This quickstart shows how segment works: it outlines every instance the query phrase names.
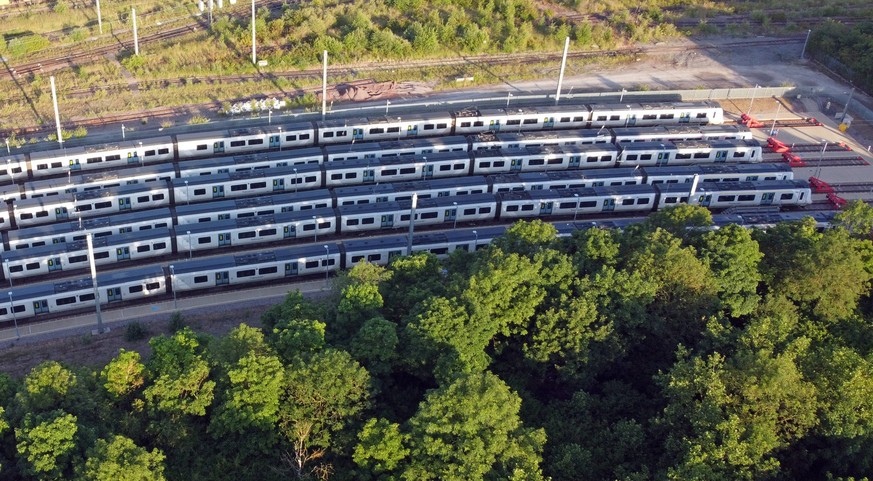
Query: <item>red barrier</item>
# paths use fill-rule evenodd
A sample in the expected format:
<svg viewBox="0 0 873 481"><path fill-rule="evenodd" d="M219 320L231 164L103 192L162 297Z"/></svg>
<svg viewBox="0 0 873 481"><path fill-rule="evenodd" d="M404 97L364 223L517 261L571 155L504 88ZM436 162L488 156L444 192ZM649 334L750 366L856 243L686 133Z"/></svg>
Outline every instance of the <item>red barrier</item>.
<svg viewBox="0 0 873 481"><path fill-rule="evenodd" d="M815 177L810 177L808 180L815 193L834 193L834 189L829 184L822 180Z"/></svg>

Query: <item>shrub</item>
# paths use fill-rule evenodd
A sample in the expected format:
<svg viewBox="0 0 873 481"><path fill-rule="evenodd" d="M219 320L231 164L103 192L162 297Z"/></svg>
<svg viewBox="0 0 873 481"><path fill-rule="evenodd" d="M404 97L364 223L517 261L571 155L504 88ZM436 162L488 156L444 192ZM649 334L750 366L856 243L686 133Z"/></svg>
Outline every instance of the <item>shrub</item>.
<svg viewBox="0 0 873 481"><path fill-rule="evenodd" d="M124 339L128 342L132 342L144 339L147 335L147 331L141 323L137 322L130 322L125 328Z"/></svg>
<svg viewBox="0 0 873 481"><path fill-rule="evenodd" d="M172 314L168 326L168 330L171 334L182 330L185 326L184 318L180 312L178 310Z"/></svg>

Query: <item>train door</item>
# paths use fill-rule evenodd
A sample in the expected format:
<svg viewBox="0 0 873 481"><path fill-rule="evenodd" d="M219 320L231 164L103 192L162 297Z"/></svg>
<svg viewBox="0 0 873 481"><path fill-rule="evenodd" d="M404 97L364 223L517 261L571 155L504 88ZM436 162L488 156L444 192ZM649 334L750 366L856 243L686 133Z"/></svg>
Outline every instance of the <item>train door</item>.
<svg viewBox="0 0 873 481"><path fill-rule="evenodd" d="M270 136L269 137L269 148L279 148L280 146L280 136L278 135L272 135Z"/></svg>
<svg viewBox="0 0 873 481"><path fill-rule="evenodd" d="M718 150L720 151L716 151L715 163L716 162L726 162L728 152L725 150Z"/></svg>
<svg viewBox="0 0 873 481"><path fill-rule="evenodd" d="M129 247L120 247L122 248L117 248L116 251L117 260L125 260L130 259L130 251Z"/></svg>
<svg viewBox="0 0 873 481"><path fill-rule="evenodd" d="M606 212L609 211L614 211L615 207L615 199L610 198L608 199L604 199L602 203L602 211Z"/></svg>
<svg viewBox="0 0 873 481"><path fill-rule="evenodd" d="M681 123L688 123L690 122L691 114L687 112L683 112L680 114L679 121Z"/></svg>
<svg viewBox="0 0 873 481"><path fill-rule="evenodd" d="M425 165L422 170L422 178L427 179L432 178L433 176L433 164L425 164Z"/></svg>
<svg viewBox="0 0 873 481"><path fill-rule="evenodd" d="M217 141L219 142L214 142L213 147L213 153L223 153L225 150L225 146L224 141Z"/></svg>
<svg viewBox="0 0 873 481"><path fill-rule="evenodd" d="M62 268L61 261L59 257L54 257L56 258L52 258L48 259L48 268L49 272L55 271L62 270Z"/></svg>
<svg viewBox="0 0 873 481"><path fill-rule="evenodd" d="M407 137L416 136L417 136L418 132L418 126L416 125L411 125L407 127Z"/></svg>
<svg viewBox="0 0 873 481"><path fill-rule="evenodd" d="M628 114L627 118L626 119L626 127L634 127L636 123L637 118L637 114Z"/></svg>
<svg viewBox="0 0 873 481"><path fill-rule="evenodd" d="M500 120L491 120L489 123L489 130L495 132L499 132L500 128Z"/></svg>
<svg viewBox="0 0 873 481"><path fill-rule="evenodd" d="M129 196L124 198L119 198L119 210L130 210L131 208L131 204Z"/></svg>
<svg viewBox="0 0 873 481"><path fill-rule="evenodd" d="M285 183L284 179L274 179L273 182L273 191L281 191L285 190Z"/></svg>
<svg viewBox="0 0 873 481"><path fill-rule="evenodd" d="M57 237L52 239L52 243L54 244L65 243L66 241L65 237Z"/></svg>
<svg viewBox="0 0 873 481"><path fill-rule="evenodd" d="M213 198L222 198L225 196L224 191L224 186L214 186L212 190L213 190Z"/></svg>
<svg viewBox="0 0 873 481"><path fill-rule="evenodd" d="M107 289L107 294L108 302L114 302L122 300L121 289L117 287Z"/></svg>
<svg viewBox="0 0 873 481"><path fill-rule="evenodd" d="M569 168L576 168L580 167L581 163L581 156L570 156Z"/></svg>
<svg viewBox="0 0 873 481"><path fill-rule="evenodd" d="M55 208L55 215L57 220L65 220L69 218L69 213L67 208L65 207L58 207L60 208Z"/></svg>
<svg viewBox="0 0 873 481"><path fill-rule="evenodd" d="M128 152L127 156L127 160L129 164L132 164L139 163L140 159L139 160L138 152L134 151L135 152Z"/></svg>
<svg viewBox="0 0 873 481"><path fill-rule="evenodd" d="M446 209L444 213L444 221L450 222L452 221L456 221L457 219L457 207L455 207L451 209Z"/></svg>
<svg viewBox="0 0 873 481"><path fill-rule="evenodd" d="M294 225L288 225L290 226L285 226L283 229L283 237L286 238L292 238L296 237L296 226Z"/></svg>
<svg viewBox="0 0 873 481"><path fill-rule="evenodd" d="M552 214L553 206L553 202L541 202L540 205L540 215L550 215Z"/></svg>
<svg viewBox="0 0 873 481"><path fill-rule="evenodd" d="M228 285L229 283L229 278L228 271L223 271L219 272L215 272L215 284L216 286L221 285Z"/></svg>
<svg viewBox="0 0 873 481"><path fill-rule="evenodd" d="M700 205L706 207L710 206L711 204L712 198L712 194L706 194L702 196L701 196L699 200Z"/></svg>
<svg viewBox="0 0 873 481"><path fill-rule="evenodd" d="M761 200L760 204L763 205L771 205L773 202L775 195L775 193L764 193L761 198Z"/></svg>
<svg viewBox="0 0 873 481"><path fill-rule="evenodd" d="M48 313L49 311L48 304L46 300L39 300L33 302L34 312L36 314L44 313Z"/></svg>
<svg viewBox="0 0 873 481"><path fill-rule="evenodd" d="M364 129L360 128L354 128L353 131L353 140L363 140L364 134Z"/></svg>
<svg viewBox="0 0 873 481"><path fill-rule="evenodd" d="M393 227L394 215L392 214L381 215L381 227L384 228L391 228Z"/></svg>
<svg viewBox="0 0 873 481"><path fill-rule="evenodd" d="M668 164L670 155L669 152L662 151L657 154L657 157L656 166L663 166Z"/></svg>
<svg viewBox="0 0 873 481"><path fill-rule="evenodd" d="M546 128L550 128L554 127L554 117L545 117L543 120L543 127Z"/></svg>
<svg viewBox="0 0 873 481"><path fill-rule="evenodd" d="M510 171L521 171L523 162L522 159L511 159Z"/></svg>
<svg viewBox="0 0 873 481"><path fill-rule="evenodd" d="M294 276L298 275L298 263L296 262L285 263L285 276L287 277Z"/></svg>
<svg viewBox="0 0 873 481"><path fill-rule="evenodd" d="M69 161L69 169L72 171L77 171L81 170L81 166L79 160L77 159L72 159L70 160Z"/></svg>
<svg viewBox="0 0 873 481"><path fill-rule="evenodd" d="M363 182L366 183L371 182L375 182L374 170L370 169L368 169L363 171Z"/></svg>
<svg viewBox="0 0 873 481"><path fill-rule="evenodd" d="M219 233L218 240L219 238L218 245L221 246L226 246L231 245L231 234L229 233Z"/></svg>

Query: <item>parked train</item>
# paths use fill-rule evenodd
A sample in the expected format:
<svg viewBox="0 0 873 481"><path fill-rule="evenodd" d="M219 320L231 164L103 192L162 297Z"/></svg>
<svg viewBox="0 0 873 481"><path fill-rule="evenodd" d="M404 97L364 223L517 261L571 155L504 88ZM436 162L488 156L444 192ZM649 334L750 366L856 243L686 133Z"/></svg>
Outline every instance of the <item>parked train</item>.
<svg viewBox="0 0 873 481"><path fill-rule="evenodd" d="M315 275L323 275L353 266L364 261L382 265L407 252L408 236L398 235L359 240L333 241L280 248L253 253L192 260L97 274L101 306L109 306L122 302L164 301L172 293L178 295L226 286L241 286L257 282L284 281ZM8 329L19 322L27 322L51 315L94 308L95 300L91 277L79 279L19 287L9 291L0 301L0 323ZM505 232L506 226L491 226L415 234L412 244L412 252L428 252L443 257L457 250L472 251L480 249ZM782 221L795 221L805 217L813 217L821 227L827 227L833 219L834 212L790 213L739 215L713 215L715 227L728 224L765 227ZM559 236L568 236L575 230L593 228L619 228L642 221L644 217L619 219L605 219L554 223Z"/></svg>
<svg viewBox="0 0 873 481"><path fill-rule="evenodd" d="M411 200L389 200L378 193L371 194L366 203L355 200L344 202L338 195L336 208L329 207L187 224L170 228L162 227L96 238L94 248L94 261L97 265L114 264L173 254L179 254L274 242L285 242L321 236L367 234L375 231L409 227L414 217L416 226L430 226L448 223L476 223L533 218L576 217L601 213L642 214L680 203L705 206L714 209L755 206L802 206L811 203L811 191L807 181L779 180L752 182L701 182L696 178L690 183L640 184L478 193L450 196L441 196L419 199L414 193ZM10 251L2 254L4 278L16 280L63 271L87 268L89 264L88 250L85 242L76 240Z"/></svg>
<svg viewBox="0 0 873 481"><path fill-rule="evenodd" d="M336 207L345 205L410 200L413 191L423 198L529 190L668 183L690 183L696 175L701 182L731 182L793 179L793 170L785 163L762 163L758 164L722 164L664 167L622 168L515 173L486 176L470 176L362 185L325 189L293 191L261 196L179 205L171 209L167 207L125 212L105 217L70 216L57 222L42 226L26 227L3 232L0 250L4 251L83 240L85 231L91 231L97 237L197 223ZM147 202L159 202L164 200L150 196Z"/></svg>
<svg viewBox="0 0 873 481"><path fill-rule="evenodd" d="M7 156L0 161L0 181L37 178L81 171L140 164L149 164L214 156L346 143L455 135L465 135L486 132L618 127L646 126L672 124L723 124L723 109L715 101L671 103L576 105L495 109L470 108L450 113L407 114L269 125L261 127L182 134L137 140L125 140L119 143L59 149Z"/></svg>

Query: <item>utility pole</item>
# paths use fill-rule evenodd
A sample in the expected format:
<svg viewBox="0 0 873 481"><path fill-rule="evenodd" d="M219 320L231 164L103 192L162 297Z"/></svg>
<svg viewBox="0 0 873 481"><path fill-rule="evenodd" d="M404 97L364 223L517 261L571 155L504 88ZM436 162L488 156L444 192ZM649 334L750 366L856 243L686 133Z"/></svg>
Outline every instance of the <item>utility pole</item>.
<svg viewBox="0 0 873 481"><path fill-rule="evenodd" d="M63 146L63 142L62 131L60 122L59 118L59 114L57 98L54 76L50 76L50 81L54 112L57 132L57 138L59 143L62 148Z"/></svg>
<svg viewBox="0 0 873 481"><path fill-rule="evenodd" d="M213 24L213 12L214 0L209 0L209 23L210 29L212 28Z"/></svg>
<svg viewBox="0 0 873 481"><path fill-rule="evenodd" d="M102 20L100 4L100 0L96 0L96 7L98 23L99 32L102 36L103 33L102 26Z"/></svg>
<svg viewBox="0 0 873 481"><path fill-rule="evenodd" d="M135 8L132 8L133 33L134 41L135 55L139 55L138 39L137 26L136 15Z"/></svg>
<svg viewBox="0 0 873 481"><path fill-rule="evenodd" d="M555 104L557 105L560 98L562 85L567 58L570 41L570 37L566 37L562 60L559 77L555 99Z"/></svg>
<svg viewBox="0 0 873 481"><path fill-rule="evenodd" d="M802 60L804 59L805 51L806 48L811 34L811 29L810 29L807 34L806 39L804 43L800 57L801 61Z"/></svg>
<svg viewBox="0 0 873 481"><path fill-rule="evenodd" d="M322 118L324 121L326 114L326 96L327 72L327 62L328 54L327 50L323 50L323 77L322 100Z"/></svg>
<svg viewBox="0 0 873 481"><path fill-rule="evenodd" d="M417 193L413 193L412 200L410 216L410 220L409 229L407 251L407 256L411 256L412 252L413 243L414 229L415 213L417 205L418 195Z"/></svg>
<svg viewBox="0 0 873 481"><path fill-rule="evenodd" d="M255 4L255 0L252 0L252 61L254 65L257 65L256 56L256 27Z"/></svg>
<svg viewBox="0 0 873 481"><path fill-rule="evenodd" d="M86 236L87 241L88 253L92 282L95 299L95 303L97 323L97 333L100 334L104 333L102 322L102 317L100 307L100 299L94 255L93 246L93 234L89 232Z"/></svg>
<svg viewBox="0 0 873 481"><path fill-rule="evenodd" d="M847 100L843 111L840 120L842 124L845 124L845 117L846 117L850 102L852 100L855 89L853 86L848 99L849 100Z"/></svg>

